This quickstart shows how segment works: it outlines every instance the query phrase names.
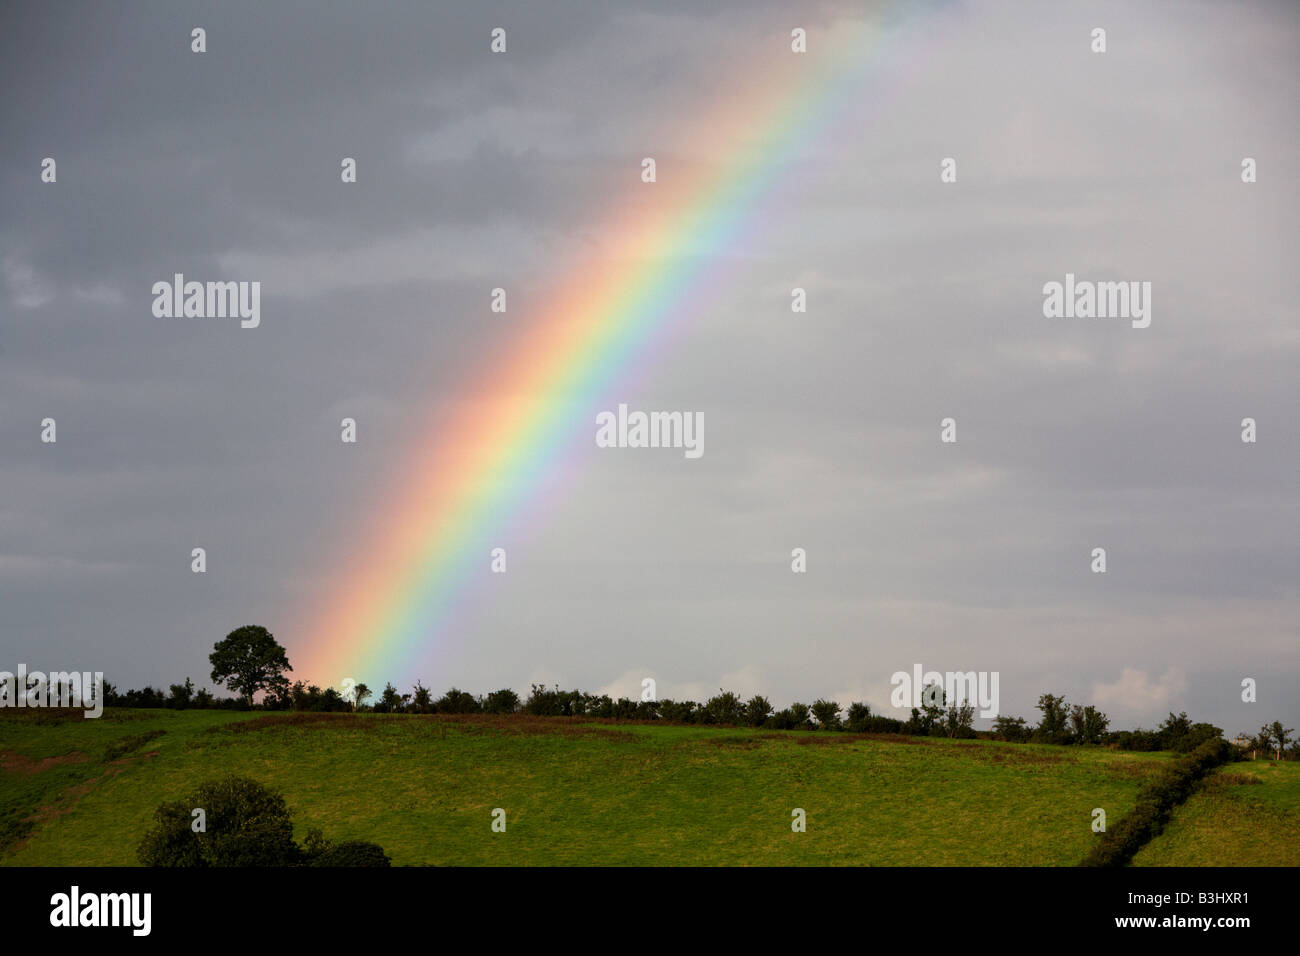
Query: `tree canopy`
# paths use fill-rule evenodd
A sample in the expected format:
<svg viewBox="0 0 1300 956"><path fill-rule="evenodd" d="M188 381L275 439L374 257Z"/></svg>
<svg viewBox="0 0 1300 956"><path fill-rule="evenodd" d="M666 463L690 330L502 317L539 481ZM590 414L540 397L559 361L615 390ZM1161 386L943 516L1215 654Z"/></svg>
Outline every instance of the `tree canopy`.
<svg viewBox="0 0 1300 956"><path fill-rule="evenodd" d="M249 625L236 629L215 645L209 659L212 665L211 679L246 698L250 706L257 691L287 693L289 684L283 672L292 670L285 650L265 627Z"/></svg>

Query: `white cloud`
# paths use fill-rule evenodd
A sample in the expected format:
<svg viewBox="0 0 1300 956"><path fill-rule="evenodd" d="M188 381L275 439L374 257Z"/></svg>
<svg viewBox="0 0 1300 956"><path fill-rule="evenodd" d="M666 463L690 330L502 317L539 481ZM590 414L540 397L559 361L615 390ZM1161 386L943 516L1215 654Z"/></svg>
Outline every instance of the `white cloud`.
<svg viewBox="0 0 1300 956"><path fill-rule="evenodd" d="M0 266L14 303L21 308L37 308L52 300L54 293L48 282L28 263L6 255L0 262Z"/></svg>
<svg viewBox="0 0 1300 956"><path fill-rule="evenodd" d="M1102 708L1112 707L1120 708L1129 713L1148 715L1161 713L1178 708L1188 688L1186 677L1180 669L1172 667L1154 682L1146 671L1124 666L1118 679L1110 683L1094 682L1092 695L1096 705Z"/></svg>

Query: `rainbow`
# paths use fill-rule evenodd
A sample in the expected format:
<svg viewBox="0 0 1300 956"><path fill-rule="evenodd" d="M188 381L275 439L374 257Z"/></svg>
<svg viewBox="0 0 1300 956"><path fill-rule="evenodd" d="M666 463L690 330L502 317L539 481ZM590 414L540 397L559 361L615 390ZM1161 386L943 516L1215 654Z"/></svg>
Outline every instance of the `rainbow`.
<svg viewBox="0 0 1300 956"><path fill-rule="evenodd" d="M685 176L661 160L656 184L639 182L639 162L629 165L629 183L641 192L634 216L623 215L597 232L610 245L597 274L580 268L548 296L549 306L521 329L509 352L476 374L453 423L431 420L427 439L401 467L379 521L365 534L331 601L308 612L291 645L300 672L338 684L347 676L401 675L448 630L453 605L464 601L475 574L486 578L490 554L483 544L554 479L556 462L575 435L589 432L613 382L623 382L632 362L664 347L670 333L722 286L717 253L732 251L755 226L761 207L779 198L783 172L851 106L884 36L878 27L857 22L849 27L809 31L809 53L789 56L788 69L765 66L745 73L765 78L746 89L721 91L723 104L693 130L721 161Z"/></svg>

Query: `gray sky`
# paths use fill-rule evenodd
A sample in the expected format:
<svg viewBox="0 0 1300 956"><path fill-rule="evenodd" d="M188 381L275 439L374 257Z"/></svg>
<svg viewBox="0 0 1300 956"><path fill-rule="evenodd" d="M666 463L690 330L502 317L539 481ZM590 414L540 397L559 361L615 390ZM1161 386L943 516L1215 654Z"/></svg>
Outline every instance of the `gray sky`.
<svg viewBox="0 0 1300 956"><path fill-rule="evenodd" d="M702 411L707 450L694 462L671 450L580 450L510 531L508 575L464 595L449 633L413 666L355 676L368 682L526 690L530 680L633 695L649 675L663 697L704 699L720 686L784 703L824 696L887 708L892 672L911 669L1000 671L1002 711L1028 716L1044 690L1103 706L1116 726L1153 725L1170 709L1240 732L1274 719L1300 724L1297 294L1300 12L1294 4L948 4L873 11L858 69L830 97L833 109L754 204L737 245L700 266L712 281L707 304L678 303L682 329L617 383L603 407ZM303 611L345 587L346 558L432 414L456 419L469 368L489 367L558 279L601 264L609 219L655 199L638 177L641 156L657 157L661 182L679 170L725 172L732 153L698 124L793 64L788 32L804 26L813 59L862 16L859 4L710 3L401 4L4 4L0 27L0 668L103 670L119 686L207 678L210 645L237 625L264 623L295 653L311 644ZM193 279L261 281L261 327L240 330L237 320L155 318L151 286L178 271ZM1065 277L1152 283L1152 321L1044 318L1042 285ZM490 315L487 290L508 286L510 313ZM338 441L342 416L359 420L358 445ZM491 27L508 28L507 54L488 53ZM358 158L359 182L339 183L341 157ZM1259 680L1259 703L1240 702L1242 677ZM793 286L808 289L808 313L789 312ZM940 444L939 420L956 418L958 442ZM190 573L193 546L208 549L208 573ZM191 27L207 29L208 53L190 52ZM807 549L808 573L790 573L791 548ZM1092 548L1107 548L1107 574L1089 571ZM939 162L957 159L957 183L939 183ZM1258 420L1258 443L1240 442L1242 418ZM1257 159L1258 183L1241 183L1242 157ZM40 442L42 418L57 419L58 443ZM1107 29L1107 53L1090 52L1092 28ZM57 184L39 181L45 156L57 159Z"/></svg>

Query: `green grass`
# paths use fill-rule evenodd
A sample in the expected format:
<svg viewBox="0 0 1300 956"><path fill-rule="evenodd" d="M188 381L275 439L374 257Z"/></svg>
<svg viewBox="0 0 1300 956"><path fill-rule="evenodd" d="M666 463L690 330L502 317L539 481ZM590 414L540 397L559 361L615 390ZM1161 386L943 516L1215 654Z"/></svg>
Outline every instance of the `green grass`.
<svg viewBox="0 0 1300 956"><path fill-rule="evenodd" d="M113 782L135 769L135 764L158 758L138 756L135 751L149 753L166 745L171 751L184 746L207 728L247 718L248 714L213 711L107 711L101 719L87 720L79 712L0 710L0 863L9 863L12 849L36 833L60 833L64 822L77 816L83 798L112 787ZM75 863L75 857L64 855L60 862Z"/></svg>
<svg viewBox="0 0 1300 956"><path fill-rule="evenodd" d="M1000 743L698 727L575 723L564 719L255 714L214 711L109 711L100 720L54 720L46 714L12 711L0 719L0 751L7 759L0 781L0 865L134 865L136 847L160 803L187 795L203 780L233 772L281 790L294 814L297 837L318 826L330 840L364 839L382 844L396 864L863 865L1074 865L1090 847L1093 807L1103 807L1112 821L1130 809L1141 783L1169 759L1167 755ZM807 812L807 833L791 832L791 811L798 806ZM489 825L496 806L507 812L507 833L493 833ZM36 768L33 760L84 755L84 759Z"/></svg>
<svg viewBox="0 0 1300 956"><path fill-rule="evenodd" d="M1211 775L1184 804L1176 808L1163 834L1139 851L1133 862L1137 866L1300 866L1300 842L1295 839L1300 830L1300 763L1257 760L1226 765Z"/></svg>

